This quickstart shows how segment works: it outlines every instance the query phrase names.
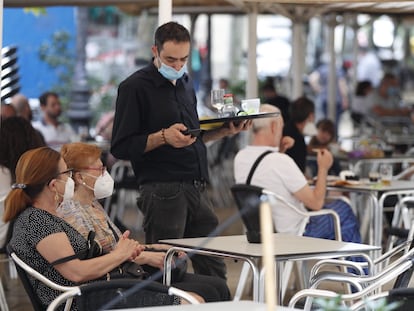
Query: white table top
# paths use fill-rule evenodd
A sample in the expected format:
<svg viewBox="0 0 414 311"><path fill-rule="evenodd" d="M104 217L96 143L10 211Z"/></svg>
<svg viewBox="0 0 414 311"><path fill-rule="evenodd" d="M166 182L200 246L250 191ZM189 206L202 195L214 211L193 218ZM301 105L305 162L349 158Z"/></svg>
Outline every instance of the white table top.
<svg viewBox="0 0 414 311"><path fill-rule="evenodd" d="M385 185L380 182L374 183L368 182L364 182L358 183L354 185L328 186L329 188L336 189L352 191L371 192L399 191L412 190L414 191L414 182L407 180L392 180L390 185Z"/></svg>
<svg viewBox="0 0 414 311"><path fill-rule="evenodd" d="M299 236L277 233L273 234L274 256L278 259L300 259L305 257L310 259L312 256L319 257L322 255L331 255L337 252L344 254L366 253L367 252L381 249L379 247L363 244L341 242L333 240L321 239ZM210 238L193 238L175 239L161 240L160 243L170 244L174 246L199 249L236 255L255 257L262 257L262 244L256 243L249 243L245 235L234 235L232 236L221 236Z"/></svg>
<svg viewBox="0 0 414 311"><path fill-rule="evenodd" d="M206 303L197 305L183 305L151 307L141 308L120 309L116 310L119 311L148 310L155 310L165 311L169 310L174 311L181 310L190 311L194 310L201 311L205 311L212 310L219 311L223 310L228 311L267 311L266 304L250 301L229 301L225 302ZM281 306L276 306L274 310L281 311L289 311L300 310Z"/></svg>

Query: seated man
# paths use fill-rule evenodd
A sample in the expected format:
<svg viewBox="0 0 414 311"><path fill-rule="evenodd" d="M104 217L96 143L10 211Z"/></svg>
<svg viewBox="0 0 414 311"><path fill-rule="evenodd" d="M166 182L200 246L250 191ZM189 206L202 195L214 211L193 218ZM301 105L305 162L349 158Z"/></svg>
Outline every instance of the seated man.
<svg viewBox="0 0 414 311"><path fill-rule="evenodd" d="M311 210L319 210L323 208L330 208L336 211L340 217L343 240L349 242L361 242L358 222L350 206L343 202L338 200L324 206L326 191L326 181L327 173L332 164L333 160L331 153L325 149L319 150L317 155L318 169L316 185L313 189L309 186L305 177L293 160L288 155L278 152L278 148L282 135L283 119L279 117L255 119L253 123L253 133L252 144L241 150L235 157L234 165L235 179L237 183L245 183L252 167L257 158L267 151L273 151L265 156L256 168L251 180L251 184L265 188L283 197L300 209L306 211L305 206ZM299 227L303 218L285 205L280 204L272 209L274 225L277 232L296 234L300 234ZM333 221L331 215L324 215L310 218L303 235L313 237L331 239L335 238ZM261 105L261 112L275 112L279 111L276 107L269 105Z"/></svg>

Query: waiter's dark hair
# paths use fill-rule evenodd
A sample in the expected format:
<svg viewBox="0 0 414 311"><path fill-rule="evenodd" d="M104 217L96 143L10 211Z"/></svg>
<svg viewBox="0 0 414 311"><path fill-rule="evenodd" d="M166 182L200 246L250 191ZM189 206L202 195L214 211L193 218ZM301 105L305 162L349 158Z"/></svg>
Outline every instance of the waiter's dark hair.
<svg viewBox="0 0 414 311"><path fill-rule="evenodd" d="M159 53L163 49L163 45L166 41L183 42L191 42L189 31L185 27L180 24L176 22L168 22L158 27L155 33L155 37L154 38L155 42L155 46L156 46Z"/></svg>

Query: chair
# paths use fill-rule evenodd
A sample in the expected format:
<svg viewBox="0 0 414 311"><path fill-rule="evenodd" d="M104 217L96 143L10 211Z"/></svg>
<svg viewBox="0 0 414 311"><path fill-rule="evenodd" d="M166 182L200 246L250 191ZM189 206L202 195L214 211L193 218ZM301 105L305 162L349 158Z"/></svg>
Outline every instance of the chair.
<svg viewBox="0 0 414 311"><path fill-rule="evenodd" d="M374 271L367 275L364 274L356 275L352 273L347 273L332 271L324 271L315 273L311 278L310 282L311 288L317 288L318 285L324 281L332 281L349 283L359 290L374 282L393 270L397 266L412 258L414 254L413 241L406 241L412 247L408 252L402 255L393 262L382 269L377 271ZM404 287L408 285L412 270L408 277L408 279L400 277L397 279L394 285L395 288ZM396 247L396 252L391 253L395 256L400 251L404 250L405 245ZM318 271L321 266L317 263L313 268L313 272ZM382 259L379 263L374 261L378 265L385 260L389 256L381 258ZM343 261L343 265L349 265L349 261ZM340 265L340 260L338 260L338 265Z"/></svg>
<svg viewBox="0 0 414 311"><path fill-rule="evenodd" d="M114 180L114 194L104 200L104 208L106 212L109 216L112 221L115 221L115 219L122 219L124 211L125 204L127 192L130 191L137 192L138 187L134 173L130 161L119 160L111 167L111 175ZM116 208L111 207L115 203Z"/></svg>
<svg viewBox="0 0 414 311"><path fill-rule="evenodd" d="M335 228L335 235L337 240L342 240L341 234L340 221L339 217L335 211L326 209L318 211L306 212L300 210L280 196L261 187L245 184L237 184L231 187L231 191L233 195L241 217L246 228L247 229L246 234L248 241L252 243L260 243L260 217L259 209L262 196L267 196L271 204L275 204L279 201L283 203L304 218L297 234L302 235L305 230L309 217L323 215L330 215L333 217ZM243 292L249 270L249 266L244 263L241 273L239 282L235 293L234 300L239 300ZM282 296L283 298L287 287L288 277L284 277L285 282L282 286ZM290 274L292 267L292 263L288 262L285 267L285 274ZM300 280L303 285L305 280Z"/></svg>
<svg viewBox="0 0 414 311"><path fill-rule="evenodd" d="M403 256L401 260L395 265L386 269L364 288L358 286L363 278L359 276L345 276L339 281L343 282L345 281L357 286L358 290L357 292L350 294L345 294L341 295L341 301L344 303L363 299L373 294L385 284L397 278L395 286L401 286L401 288L405 287L407 283L406 281L411 278L413 271L413 258L414 250L411 250L408 254ZM311 289L305 289L298 292L292 297L289 303L289 307L293 308L301 299L306 298L308 301L308 298L337 298L338 293L334 291L309 288ZM311 310L311 304L307 301L303 310Z"/></svg>
<svg viewBox="0 0 414 311"><path fill-rule="evenodd" d="M149 306L148 292L172 295L177 296L186 300L192 304L198 304L197 300L186 292L173 287L168 287L159 283L151 281L144 281L133 279L115 279L108 281L98 281L80 285L81 286L62 286L50 280L32 268L18 257L10 245L8 245L7 250L11 259L15 262L18 274L31 301L35 311L55 310L60 305L66 301L64 311L70 310L74 297L76 300L78 310L88 311L101 309L107 303L116 297L123 298L115 305L118 307L126 307ZM38 297L31 284L29 279L29 275L50 287L62 293L46 309ZM137 283L141 285L139 289L143 295L134 295L134 299L130 300L125 299L126 294L125 290L137 286Z"/></svg>
<svg viewBox="0 0 414 311"><path fill-rule="evenodd" d="M165 295L173 296L177 296L186 300L191 304L199 304L199 302L192 296L184 291L173 287L169 287L153 281L138 280L132 279L115 279L110 281L99 281L78 286L58 296L48 307L46 311L54 311L63 303L69 299L74 298L79 311L86 311L123 308L144 307L159 305L163 305L165 301ZM159 297L156 304L149 297L154 297L157 293L163 295L163 297ZM172 302L175 298L171 297L168 300Z"/></svg>
<svg viewBox="0 0 414 311"><path fill-rule="evenodd" d="M375 266L370 266L370 274L366 275L361 272L360 275L349 273L326 271L318 272L321 267L328 263L329 264L336 262L336 265L341 265L356 268L357 265L361 265L361 263L352 263L348 261L332 260L324 260L319 262L313 267L309 291L314 290L324 281L344 283L353 287L356 292L363 292L367 288L371 287L373 284L377 284L373 291L378 289L387 282L395 278L395 280L393 288L405 288L408 286L414 270L413 262L414 250L414 242L410 240L392 249L394 250L385 254L378 259L374 260L374 264L379 265L384 262L390 257L395 255L402 251L406 250L407 246L410 247L410 250L397 259L391 264L386 266L383 270L376 271L372 268ZM312 303L311 300L307 299L304 309L309 309ZM313 297L314 292L308 292L309 296ZM400 266L406 267L401 271L398 270ZM410 262L412 264L407 266L406 262ZM370 293L365 293L364 295L372 294Z"/></svg>
<svg viewBox="0 0 414 311"><path fill-rule="evenodd" d="M35 270L19 258L14 251L8 243L7 250L8 254L12 259L16 266L17 272L22 283L35 311L46 311L45 307L39 299L30 282L29 275L42 282L51 288L61 292L66 292L74 289L73 287L63 286L53 282ZM72 299L69 299L66 303L65 307L65 311L70 309L72 303Z"/></svg>
<svg viewBox="0 0 414 311"><path fill-rule="evenodd" d="M387 250L392 249L394 245L397 241L401 239L405 239L412 240L414 237L414 228L413 230L414 222L413 216L412 214L414 206L414 196L410 195L403 197L399 198L399 200L395 206L394 211L393 217L391 222L391 226L388 230L389 237L387 243Z"/></svg>

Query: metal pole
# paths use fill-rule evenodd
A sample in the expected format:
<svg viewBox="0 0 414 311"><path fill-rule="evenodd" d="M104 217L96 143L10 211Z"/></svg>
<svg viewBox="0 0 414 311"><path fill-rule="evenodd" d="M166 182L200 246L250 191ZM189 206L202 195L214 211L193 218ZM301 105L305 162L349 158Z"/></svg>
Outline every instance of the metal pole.
<svg viewBox="0 0 414 311"><path fill-rule="evenodd" d="M77 36L76 37L76 62L73 83L71 98L67 115L76 132L81 127L85 127L89 128L89 123L92 116L89 106L90 91L87 80L85 63L86 61L86 50L85 52L88 17L88 12L86 7L78 7L76 11Z"/></svg>
<svg viewBox="0 0 414 311"><path fill-rule="evenodd" d="M161 25L172 20L172 0L159 0L159 8L158 21L159 25Z"/></svg>
<svg viewBox="0 0 414 311"><path fill-rule="evenodd" d="M258 92L257 69L257 54L256 50L257 42L257 21L258 9L257 5L253 5L251 10L248 15L248 41L249 41L248 45L250 48L248 51L248 76L246 88L246 98L253 98L257 97Z"/></svg>

